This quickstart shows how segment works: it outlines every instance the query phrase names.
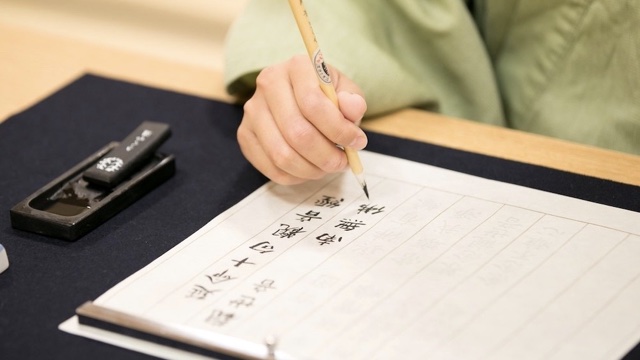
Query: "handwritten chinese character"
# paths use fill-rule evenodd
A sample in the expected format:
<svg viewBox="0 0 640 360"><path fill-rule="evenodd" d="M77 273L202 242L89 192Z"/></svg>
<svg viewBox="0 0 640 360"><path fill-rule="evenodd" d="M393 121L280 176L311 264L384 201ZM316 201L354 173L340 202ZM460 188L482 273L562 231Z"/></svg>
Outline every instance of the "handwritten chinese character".
<svg viewBox="0 0 640 360"><path fill-rule="evenodd" d="M334 227L342 229L346 231L351 231L363 225L366 225L363 221L357 220L344 219L339 221L341 222L337 225Z"/></svg>
<svg viewBox="0 0 640 360"><path fill-rule="evenodd" d="M272 235L274 236L278 236L281 238L291 238L297 234L305 232L304 230L303 232L303 227L291 227L290 225L286 224L280 224L281 228L275 231Z"/></svg>
<svg viewBox="0 0 640 360"><path fill-rule="evenodd" d="M321 200L317 200L315 203L316 206L334 208L340 206L340 204L345 200L342 198L338 200L337 198L331 196L323 195L322 199Z"/></svg>
<svg viewBox="0 0 640 360"><path fill-rule="evenodd" d="M268 241L264 241L250 246L250 249L257 251L261 254L273 252L274 248Z"/></svg>
<svg viewBox="0 0 640 360"><path fill-rule="evenodd" d="M298 221L302 222L314 220L323 219L318 215L320 214L319 212L309 211L305 214L295 214L301 217L300 218L296 220L300 220Z"/></svg>
<svg viewBox="0 0 640 360"><path fill-rule="evenodd" d="M258 284L254 284L254 290L259 293L260 292L266 292L266 291L271 289L275 289L274 285L275 281L270 279L264 279Z"/></svg>
<svg viewBox="0 0 640 360"><path fill-rule="evenodd" d="M234 267L238 267L245 264L251 265L255 265L255 263L249 262L248 261L248 257L245 258L241 260L233 260L232 258L232 261L236 263L234 266Z"/></svg>
<svg viewBox="0 0 640 360"><path fill-rule="evenodd" d="M247 307L251 307L255 301L255 297L248 296L244 295L242 295L238 298L233 300L228 301L230 305L236 307L234 308L239 308L240 306Z"/></svg>
<svg viewBox="0 0 640 360"><path fill-rule="evenodd" d="M226 275L228 270L224 270L223 272L217 273L210 275L204 275L208 278L212 284L217 284L226 281L232 280L235 279L230 276L231 275Z"/></svg>
<svg viewBox="0 0 640 360"><path fill-rule="evenodd" d="M437 225L437 230L440 234L447 235L452 235L462 232L460 231L464 231L464 227L460 223L456 223L456 222L451 223L445 220L441 224Z"/></svg>
<svg viewBox="0 0 640 360"><path fill-rule="evenodd" d="M385 206L379 207L377 205L361 204L358 210L358 214L364 213L367 214L369 213L374 214L382 213L385 208Z"/></svg>
<svg viewBox="0 0 640 360"><path fill-rule="evenodd" d="M232 318L233 320L234 315L233 313L225 312L221 310L217 309L214 309L211 313L205 320L208 324L215 326L223 326L228 323Z"/></svg>
<svg viewBox="0 0 640 360"><path fill-rule="evenodd" d="M472 220L476 219L483 214L482 213L482 212L476 209L466 209L462 210L459 210L454 213L454 217L455 219L468 220Z"/></svg>
<svg viewBox="0 0 640 360"><path fill-rule="evenodd" d="M208 289L200 285L195 285L192 289L190 293L185 297L190 298L192 298L200 300L204 300L208 296L220 290L214 289Z"/></svg>
<svg viewBox="0 0 640 360"><path fill-rule="evenodd" d="M336 241L341 243L342 237L336 237L336 235L331 235L327 233L325 233L321 235L316 237L316 238L319 242L320 245L323 245L332 243Z"/></svg>

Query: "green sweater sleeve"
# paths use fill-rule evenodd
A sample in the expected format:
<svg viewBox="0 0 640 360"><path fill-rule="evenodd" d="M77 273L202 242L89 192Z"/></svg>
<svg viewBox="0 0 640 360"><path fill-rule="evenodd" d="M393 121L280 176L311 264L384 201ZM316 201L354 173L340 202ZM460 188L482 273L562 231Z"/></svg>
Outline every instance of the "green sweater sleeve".
<svg viewBox="0 0 640 360"><path fill-rule="evenodd" d="M476 18L494 65L509 126L517 129L630 153L640 154L640 33L637 29L640 22L640 1L600 0L476 0Z"/></svg>
<svg viewBox="0 0 640 360"><path fill-rule="evenodd" d="M612 0L473 0L474 19L469 14L467 0L306 0L305 5L326 61L339 69L358 83L366 95L369 115L375 115L406 107L418 107L452 116L500 125L611 149L640 154L640 104L638 100L640 35L632 27L640 21L640 2ZM255 77L262 68L306 51L287 2L280 0L251 0L244 14L232 26L227 39L225 79L228 91L236 95L250 95L255 87Z"/></svg>
<svg viewBox="0 0 640 360"><path fill-rule="evenodd" d="M304 3L326 61L354 80L364 91L368 105L368 115L375 115L406 107L419 107L449 115L502 125L504 122L497 88L489 59L475 25L462 1L439 0L423 1L397 0L308 0ZM245 11L232 26L227 37L225 56L225 81L229 92L234 95L245 96L254 91L256 74L266 66L283 61L296 54L305 53L304 45L287 2L282 0L255 0L249 2Z"/></svg>

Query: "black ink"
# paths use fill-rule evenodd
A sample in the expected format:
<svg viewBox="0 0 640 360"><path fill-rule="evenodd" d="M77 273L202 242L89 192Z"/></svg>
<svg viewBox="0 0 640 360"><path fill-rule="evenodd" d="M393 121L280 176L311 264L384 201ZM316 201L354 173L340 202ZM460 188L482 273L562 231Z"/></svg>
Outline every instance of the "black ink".
<svg viewBox="0 0 640 360"><path fill-rule="evenodd" d="M319 242L320 245L323 245L332 243L336 241L341 243L342 237L338 237L335 235L331 235L327 233L325 233L321 235L316 237L316 238Z"/></svg>
<svg viewBox="0 0 640 360"><path fill-rule="evenodd" d="M200 300L203 300L208 296L220 290L215 289L211 290L210 290L200 285L195 285L187 296L187 298L192 298Z"/></svg>
<svg viewBox="0 0 640 360"><path fill-rule="evenodd" d="M229 303L230 305L236 307L234 308L239 308L240 306L247 307L251 307L255 301L255 297L248 296L244 295L241 295L240 298L234 299L235 300L230 300Z"/></svg>
<svg viewBox="0 0 640 360"><path fill-rule="evenodd" d="M295 214L301 217L300 218L296 220L300 220L298 221L302 222L314 220L319 220L323 219L319 216L321 212L307 211L307 213L303 214Z"/></svg>
<svg viewBox="0 0 640 360"><path fill-rule="evenodd" d="M340 220L340 224L334 226L338 228L342 229L346 231L351 231L363 225L367 225L362 221L358 220L342 219L344 220Z"/></svg>
<svg viewBox="0 0 640 360"><path fill-rule="evenodd" d="M322 199L321 200L317 200L315 203L316 206L334 208L340 206L344 199L342 198L338 200L337 198L331 196L323 195Z"/></svg>
<svg viewBox="0 0 640 360"><path fill-rule="evenodd" d="M255 265L255 263L249 262L248 261L248 257L245 258L241 260L234 260L232 259L233 262L237 262L236 263L234 266L234 267L238 267L245 264L251 265Z"/></svg>
<svg viewBox="0 0 640 360"><path fill-rule="evenodd" d="M291 227L290 225L286 224L280 224L281 228L272 233L273 236L278 236L281 238L291 238L297 234L305 232L303 227Z"/></svg>
<svg viewBox="0 0 640 360"><path fill-rule="evenodd" d="M211 314L204 320L209 324L215 326L223 326L227 324L228 322L234 318L234 313L225 312L221 310L215 309L211 312Z"/></svg>
<svg viewBox="0 0 640 360"><path fill-rule="evenodd" d="M226 274L228 270L226 270L220 273L216 273L212 275L205 275L210 281L214 285L222 282L231 280L236 279L231 277L231 276Z"/></svg>
<svg viewBox="0 0 640 360"><path fill-rule="evenodd" d="M254 284L254 289L257 293L264 292L271 289L275 289L274 285L275 281L270 279L264 279L266 280L262 280L259 284Z"/></svg>
<svg viewBox="0 0 640 360"><path fill-rule="evenodd" d="M385 206L379 207L376 205L363 204L359 206L358 214L364 213L367 214L369 213L374 214L382 213L385 208Z"/></svg>
<svg viewBox="0 0 640 360"><path fill-rule="evenodd" d="M253 250L260 252L260 254L268 253L273 252L274 248L268 241L264 241L251 246L249 247Z"/></svg>

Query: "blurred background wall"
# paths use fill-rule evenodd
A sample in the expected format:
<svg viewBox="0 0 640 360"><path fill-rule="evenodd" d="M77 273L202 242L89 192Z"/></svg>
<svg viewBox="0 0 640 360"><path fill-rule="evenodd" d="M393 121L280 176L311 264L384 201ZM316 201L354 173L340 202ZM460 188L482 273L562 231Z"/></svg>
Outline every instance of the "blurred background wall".
<svg viewBox="0 0 640 360"><path fill-rule="evenodd" d="M0 0L0 22L5 24L31 28L35 30L129 51L141 53L185 64L209 68L222 69L222 54L223 40L230 24L244 7L247 0Z"/></svg>

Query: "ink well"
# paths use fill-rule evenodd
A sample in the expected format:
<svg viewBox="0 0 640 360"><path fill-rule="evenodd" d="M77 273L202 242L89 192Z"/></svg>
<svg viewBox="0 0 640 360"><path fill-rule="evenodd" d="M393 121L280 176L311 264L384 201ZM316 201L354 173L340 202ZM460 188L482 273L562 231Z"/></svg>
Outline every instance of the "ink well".
<svg viewBox="0 0 640 360"><path fill-rule="evenodd" d="M10 209L11 224L14 228L53 237L74 241L86 234L149 192L175 174L175 157L155 151L169 138L171 131L167 124L145 121L121 142L111 142Z"/></svg>

